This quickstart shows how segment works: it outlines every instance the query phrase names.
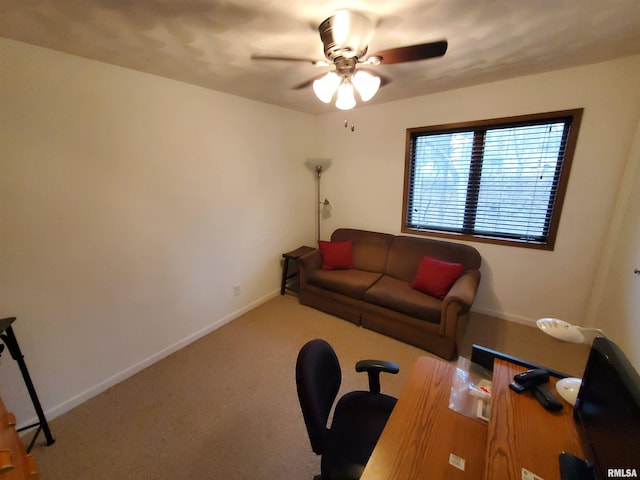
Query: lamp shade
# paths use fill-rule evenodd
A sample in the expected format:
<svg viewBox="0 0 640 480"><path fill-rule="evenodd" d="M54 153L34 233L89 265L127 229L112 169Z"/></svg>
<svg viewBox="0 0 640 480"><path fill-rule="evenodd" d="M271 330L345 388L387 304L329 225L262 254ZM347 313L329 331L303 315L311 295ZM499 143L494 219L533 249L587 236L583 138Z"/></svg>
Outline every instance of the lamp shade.
<svg viewBox="0 0 640 480"><path fill-rule="evenodd" d="M600 329L596 328L591 328L579 327L562 320L547 317L536 320L537 327L545 333L559 340L572 343L585 343L585 337L583 332L592 332L598 335L605 336L604 332Z"/></svg>
<svg viewBox="0 0 640 480"><path fill-rule="evenodd" d="M554 318L543 318L536 320L537 327L545 333L559 340L572 343L584 343L584 336L580 328L565 321Z"/></svg>
<svg viewBox="0 0 640 480"><path fill-rule="evenodd" d="M318 79L313 82L313 89L318 99L325 103L330 103L340 83L340 77L334 72L329 72L324 76Z"/></svg>
<svg viewBox="0 0 640 480"><path fill-rule="evenodd" d="M315 172L318 167L322 169L322 170L326 170L332 163L332 159L328 158L309 158L305 160L305 163L310 170Z"/></svg>
<svg viewBox="0 0 640 480"><path fill-rule="evenodd" d="M358 70L353 76L352 81L353 85L358 92L363 101L368 101L375 95L379 88L381 82L380 78L363 70Z"/></svg>
<svg viewBox="0 0 640 480"><path fill-rule="evenodd" d="M337 98L335 105L338 109L343 110L349 110L355 107L356 101L354 95L353 85L345 78L342 82L338 88Z"/></svg>

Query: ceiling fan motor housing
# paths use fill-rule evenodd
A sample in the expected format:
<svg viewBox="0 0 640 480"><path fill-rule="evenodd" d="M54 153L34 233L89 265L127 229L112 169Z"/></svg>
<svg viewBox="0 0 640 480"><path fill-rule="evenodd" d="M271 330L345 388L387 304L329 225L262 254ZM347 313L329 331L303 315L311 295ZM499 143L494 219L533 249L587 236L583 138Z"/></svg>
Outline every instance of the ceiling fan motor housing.
<svg viewBox="0 0 640 480"><path fill-rule="evenodd" d="M333 62L339 58L354 58L359 59L363 58L367 51L368 44L373 34L373 25L370 19L364 15L354 11L348 10L338 10L335 15L326 19L320 24L319 29L320 36L324 46L324 53L327 59Z"/></svg>

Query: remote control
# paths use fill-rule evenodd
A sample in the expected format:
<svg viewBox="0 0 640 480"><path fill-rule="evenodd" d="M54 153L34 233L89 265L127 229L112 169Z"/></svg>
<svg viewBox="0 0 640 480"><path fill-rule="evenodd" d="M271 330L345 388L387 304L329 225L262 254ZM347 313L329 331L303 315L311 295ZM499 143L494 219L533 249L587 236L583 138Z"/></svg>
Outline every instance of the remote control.
<svg viewBox="0 0 640 480"><path fill-rule="evenodd" d="M562 404L551 392L544 388L539 386L535 386L532 391L535 397L542 406L546 409L552 411L557 411L563 408Z"/></svg>

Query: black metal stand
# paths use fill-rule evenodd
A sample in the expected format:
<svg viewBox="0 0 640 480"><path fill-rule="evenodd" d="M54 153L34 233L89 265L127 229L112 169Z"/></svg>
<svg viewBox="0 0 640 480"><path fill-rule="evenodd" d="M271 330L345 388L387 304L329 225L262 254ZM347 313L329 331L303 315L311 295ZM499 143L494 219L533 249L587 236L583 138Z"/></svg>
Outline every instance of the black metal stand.
<svg viewBox="0 0 640 480"><path fill-rule="evenodd" d="M0 338L4 343L8 349L12 358L17 362L38 418L38 422L18 429L18 431L22 431L37 427L37 429L26 450L30 452L40 432L43 431L45 436L47 445L51 445L55 442L39 400L21 351L11 325L17 319L14 317L0 319ZM0 355L4 347L0 344Z"/></svg>

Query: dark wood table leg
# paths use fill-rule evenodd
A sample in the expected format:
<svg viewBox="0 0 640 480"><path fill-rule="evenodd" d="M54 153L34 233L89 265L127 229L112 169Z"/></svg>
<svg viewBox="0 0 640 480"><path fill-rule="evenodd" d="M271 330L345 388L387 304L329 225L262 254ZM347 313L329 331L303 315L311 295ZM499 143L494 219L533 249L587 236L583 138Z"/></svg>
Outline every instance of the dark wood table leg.
<svg viewBox="0 0 640 480"><path fill-rule="evenodd" d="M284 295L285 293L288 274L289 262L289 256L286 254L283 255L284 259L283 269L282 276L280 295Z"/></svg>

